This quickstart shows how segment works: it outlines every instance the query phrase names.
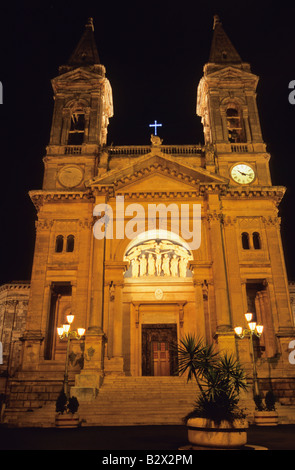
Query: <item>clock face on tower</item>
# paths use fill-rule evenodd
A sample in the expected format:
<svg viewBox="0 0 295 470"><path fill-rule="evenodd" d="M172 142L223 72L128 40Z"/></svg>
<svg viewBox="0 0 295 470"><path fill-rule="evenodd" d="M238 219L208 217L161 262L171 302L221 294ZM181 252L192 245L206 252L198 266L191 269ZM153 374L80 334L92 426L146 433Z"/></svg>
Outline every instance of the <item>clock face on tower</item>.
<svg viewBox="0 0 295 470"><path fill-rule="evenodd" d="M255 173L252 167L249 165L242 163L240 163L233 166L230 172L232 179L236 182L240 184L249 184L253 182L255 178Z"/></svg>
<svg viewBox="0 0 295 470"><path fill-rule="evenodd" d="M83 178L83 174L82 170L78 167L74 166L67 166L60 170L58 177L59 182L65 187L70 188L74 187L80 184Z"/></svg>

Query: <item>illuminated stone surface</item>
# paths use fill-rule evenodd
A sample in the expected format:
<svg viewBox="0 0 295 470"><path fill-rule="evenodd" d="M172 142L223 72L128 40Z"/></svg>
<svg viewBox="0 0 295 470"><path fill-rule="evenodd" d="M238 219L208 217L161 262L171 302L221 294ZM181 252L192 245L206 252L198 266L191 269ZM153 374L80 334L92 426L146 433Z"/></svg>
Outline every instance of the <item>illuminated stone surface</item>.
<svg viewBox="0 0 295 470"><path fill-rule="evenodd" d="M92 21L87 24L82 39L69 61L52 81L55 103L50 139L44 159L44 180L42 189L30 191L30 196L37 210L36 239L28 310L19 372L9 381L10 403L7 413L7 422L18 407L24 409L53 404L62 385L66 346L57 336L56 329L70 312L75 315L73 328L86 327L85 341L72 341L69 373L72 392L83 402L94 400L97 406L110 377L120 377L120 384L131 377L141 379L144 374L164 376L172 372L169 341L191 332L217 344L219 349L235 353L251 374L252 369L248 341L237 341L233 328L244 323L244 312L254 309L257 320L265 326L258 348L258 376L267 382L270 368L274 386L285 383L281 398L286 404L294 402L294 369L288 360L288 344L295 334L280 234L279 204L286 190L272 185L269 168L269 155L262 137L256 102L257 77L240 57L225 34L220 21L216 19L211 52L198 87L197 110L204 127L204 145L167 145L158 137L152 136L151 145L118 147L106 146L108 121L113 115L112 92L104 67L100 62L94 41ZM153 238L146 220L142 221L142 232L150 234L143 242L139 235L133 242L122 233L116 238L117 226L125 229L132 218L131 213L116 212L116 196L124 196L125 207L139 203L147 215L150 204L174 204L180 213L181 204L201 204L201 243L198 249L188 249L186 233L174 234L175 221L168 217L167 234ZM106 203L117 218L113 225L114 237L106 240L93 237L93 226L100 218L93 216L94 206ZM249 184L240 184L237 175L232 180L231 169L238 163L247 164L256 175ZM151 343L143 349L143 333L147 327L155 330L144 338ZM153 221L155 230L160 229L161 221L157 216ZM181 392L173 402L174 407L180 406ZM163 405L158 401L159 421ZM147 350L151 351L147 368Z"/></svg>

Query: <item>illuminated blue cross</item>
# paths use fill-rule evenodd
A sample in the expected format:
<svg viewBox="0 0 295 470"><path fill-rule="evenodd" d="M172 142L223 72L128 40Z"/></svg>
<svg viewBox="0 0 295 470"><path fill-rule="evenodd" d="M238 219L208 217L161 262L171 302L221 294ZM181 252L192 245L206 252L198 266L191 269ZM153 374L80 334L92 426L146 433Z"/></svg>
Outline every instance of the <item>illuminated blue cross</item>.
<svg viewBox="0 0 295 470"><path fill-rule="evenodd" d="M154 127L155 129L155 135L157 135L157 127L162 127L162 124L158 124L156 120L155 119L154 124L150 124L149 127Z"/></svg>

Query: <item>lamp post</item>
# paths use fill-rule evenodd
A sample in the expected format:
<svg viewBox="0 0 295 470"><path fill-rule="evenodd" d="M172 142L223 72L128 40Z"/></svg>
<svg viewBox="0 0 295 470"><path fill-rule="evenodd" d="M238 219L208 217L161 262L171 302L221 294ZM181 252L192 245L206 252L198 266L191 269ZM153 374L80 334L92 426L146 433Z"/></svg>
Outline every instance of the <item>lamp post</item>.
<svg viewBox="0 0 295 470"><path fill-rule="evenodd" d="M253 317L253 313L246 313L245 316L246 320L248 323L248 329L244 329L240 326L233 328L237 336L242 339L248 336L250 337L250 349L252 357L253 367L253 384L254 396L259 395L259 390L257 376L256 362L254 353L253 336L260 338L263 332L263 325L259 325L254 321L252 321Z"/></svg>
<svg viewBox="0 0 295 470"><path fill-rule="evenodd" d="M58 335L61 340L62 340L67 337L67 343L66 358L64 378L64 392L68 400L69 397L68 382L68 364L70 344L71 337L75 339L80 340L85 333L85 329L83 328L78 328L77 331L73 330L70 329L72 324L74 320L74 315L69 314L71 315L67 315L67 324L63 324L63 326L57 328Z"/></svg>

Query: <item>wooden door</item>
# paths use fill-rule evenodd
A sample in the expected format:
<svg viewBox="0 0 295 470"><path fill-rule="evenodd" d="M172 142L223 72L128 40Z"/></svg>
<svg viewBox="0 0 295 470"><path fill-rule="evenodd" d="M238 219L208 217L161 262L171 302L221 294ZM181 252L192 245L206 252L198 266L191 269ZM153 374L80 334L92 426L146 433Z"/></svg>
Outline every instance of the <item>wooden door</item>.
<svg viewBox="0 0 295 470"><path fill-rule="evenodd" d="M170 363L169 350L169 346L168 342L161 342L154 341L152 344L152 359L153 363L152 367L154 376L170 376Z"/></svg>
<svg viewBox="0 0 295 470"><path fill-rule="evenodd" d="M142 375L147 376L157 376L166 375L164 376L174 375L177 368L177 355L174 348L171 346L177 344L177 328L176 324L148 324L146 325L142 325Z"/></svg>

